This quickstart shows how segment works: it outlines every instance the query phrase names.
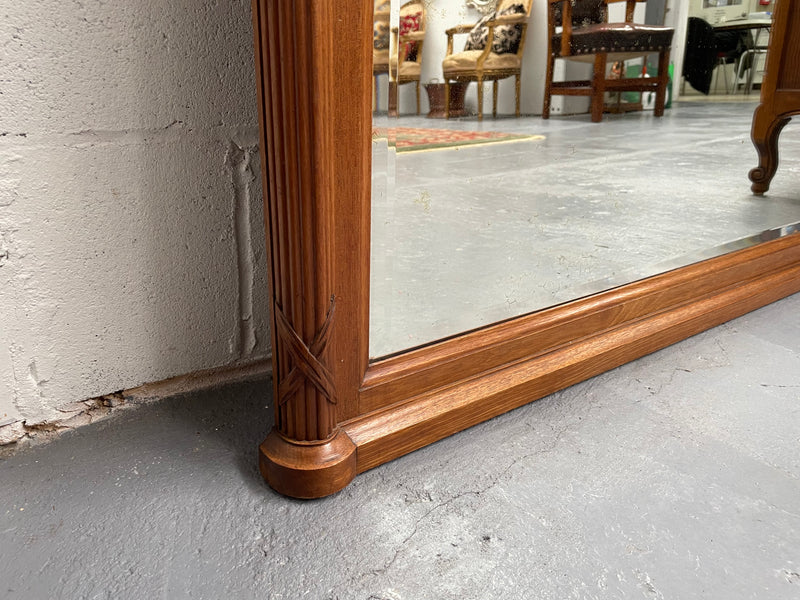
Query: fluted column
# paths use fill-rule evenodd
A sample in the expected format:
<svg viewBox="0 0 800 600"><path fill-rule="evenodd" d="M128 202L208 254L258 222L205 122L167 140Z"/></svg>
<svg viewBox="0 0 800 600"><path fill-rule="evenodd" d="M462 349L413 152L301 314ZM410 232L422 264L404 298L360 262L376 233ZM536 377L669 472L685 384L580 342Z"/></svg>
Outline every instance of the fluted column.
<svg viewBox="0 0 800 600"><path fill-rule="evenodd" d="M312 497L328 494L346 485L355 474L354 444L337 427L337 387L332 372L329 340L337 325L336 294L333 272L335 162L331 152L334 118L334 2L314 0L253 0L253 11L265 197L265 217L268 236L272 294L272 331L275 392L275 429L260 447L261 473L276 490L291 496Z"/></svg>

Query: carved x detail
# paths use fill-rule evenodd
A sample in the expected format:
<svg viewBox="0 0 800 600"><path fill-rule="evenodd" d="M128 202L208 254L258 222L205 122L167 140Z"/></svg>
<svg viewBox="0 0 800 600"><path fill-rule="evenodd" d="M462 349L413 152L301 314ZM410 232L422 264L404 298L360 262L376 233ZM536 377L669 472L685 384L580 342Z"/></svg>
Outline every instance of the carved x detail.
<svg viewBox="0 0 800 600"><path fill-rule="evenodd" d="M331 324L333 320L335 304L335 298L331 295L331 303L325 321L310 343L306 345L288 321L280 307L275 304L277 329L278 336L284 344L284 348L292 359L293 367L286 377L278 384L278 405L283 406L302 384L304 377L313 384L322 395L332 404L336 404L336 395L332 376L329 370L319 359L329 340Z"/></svg>

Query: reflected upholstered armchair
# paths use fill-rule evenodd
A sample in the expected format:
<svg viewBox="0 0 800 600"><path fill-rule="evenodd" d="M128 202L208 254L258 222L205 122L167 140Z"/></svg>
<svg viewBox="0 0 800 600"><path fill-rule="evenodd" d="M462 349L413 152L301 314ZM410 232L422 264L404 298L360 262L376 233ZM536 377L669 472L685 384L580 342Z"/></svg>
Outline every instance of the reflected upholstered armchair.
<svg viewBox="0 0 800 600"><path fill-rule="evenodd" d="M515 76L515 115L520 116L520 81L525 38L532 0L500 0L496 12L487 15L476 24L461 25L447 29L447 53L442 65L445 87L445 117L450 118L450 82L477 82L478 92L478 117L480 121L483 116L483 81L493 81L493 117L497 116L497 89L499 80ZM464 51L453 54L454 34L469 34Z"/></svg>
<svg viewBox="0 0 800 600"><path fill-rule="evenodd" d="M390 65L392 77L397 86L409 83L416 83L416 114L420 114L420 88L421 66L425 33L425 9L423 0L412 0L403 4L400 9L399 20L399 26L392 29L395 41L392 51ZM399 99L397 108L399 114Z"/></svg>
<svg viewBox="0 0 800 600"><path fill-rule="evenodd" d="M373 61L374 95L375 107L377 110L379 85L378 84L378 77L383 74L389 75L390 39L390 0L375 0L374 4L373 27Z"/></svg>
<svg viewBox="0 0 800 600"><path fill-rule="evenodd" d="M598 123L602 120L605 92L656 92L654 116L663 116L668 79L669 54L674 30L668 27L633 23L635 3L645 0L626 0L625 21L620 23L608 23L608 4L624 0L548 0L548 60L542 118L549 118L552 95L591 96L591 120ZM622 61L655 53L659 54L657 77L616 78L607 76L607 64L611 61ZM563 59L593 64L593 74L591 80L553 82L555 59Z"/></svg>

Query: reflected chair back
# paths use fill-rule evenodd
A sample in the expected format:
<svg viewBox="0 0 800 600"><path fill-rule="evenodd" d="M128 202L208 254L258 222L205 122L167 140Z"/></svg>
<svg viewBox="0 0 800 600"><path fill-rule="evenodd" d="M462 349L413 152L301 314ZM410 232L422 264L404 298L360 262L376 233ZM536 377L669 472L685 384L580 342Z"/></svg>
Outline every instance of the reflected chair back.
<svg viewBox="0 0 800 600"><path fill-rule="evenodd" d="M391 79L396 86L411 83L415 83L416 99L416 114L420 114L420 81L426 22L425 3L421 0L411 0L400 7L398 27L392 27L394 41L390 63ZM399 110L399 99L395 97L394 102L395 110ZM390 91L390 96L398 94L395 86Z"/></svg>
<svg viewBox="0 0 800 600"><path fill-rule="evenodd" d="M594 122L601 121L605 106L605 92L656 92L654 115L663 116L668 82L669 55L674 31L671 27L633 23L635 4L641 0L625 0L625 22L608 23L608 4L619 0L548 0L548 62L542 118L548 119L550 115L552 95L587 96L591 97L591 117ZM624 78L622 67L608 74L609 60L622 65L623 61L658 53L657 77ZM554 81L555 63L557 58L593 64L593 73L590 80Z"/></svg>
<svg viewBox="0 0 800 600"><path fill-rule="evenodd" d="M533 0L502 0L498 3L496 11L487 15L476 23L460 25L447 29L447 54L441 65L445 82L445 114L448 119L450 115L450 82L477 82L478 92L478 119L483 119L483 85L485 81L493 81L493 118L497 115L498 80L515 76L515 114L520 117L521 72L527 26ZM463 51L454 53L454 38L455 34L468 34Z"/></svg>

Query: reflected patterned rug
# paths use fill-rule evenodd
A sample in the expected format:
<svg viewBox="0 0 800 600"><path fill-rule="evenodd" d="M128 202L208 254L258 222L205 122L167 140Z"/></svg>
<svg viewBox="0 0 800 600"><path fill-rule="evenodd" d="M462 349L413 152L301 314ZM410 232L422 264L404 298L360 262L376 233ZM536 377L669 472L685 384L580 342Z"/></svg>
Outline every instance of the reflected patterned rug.
<svg viewBox="0 0 800 600"><path fill-rule="evenodd" d="M482 131L462 131L443 129L414 128L408 127L394 127L388 129L388 138L396 147L398 152L411 152L427 150L434 150L486 144L491 144L507 142L540 140L545 138L541 135L536 135ZM387 138L387 129L374 129L373 134L373 141Z"/></svg>

